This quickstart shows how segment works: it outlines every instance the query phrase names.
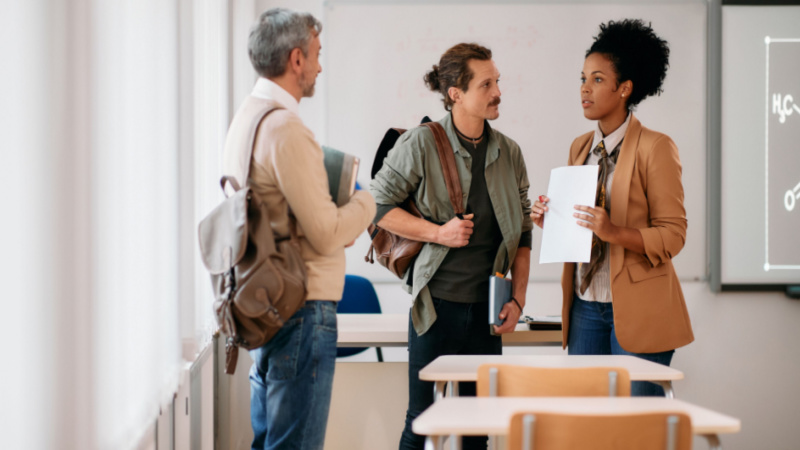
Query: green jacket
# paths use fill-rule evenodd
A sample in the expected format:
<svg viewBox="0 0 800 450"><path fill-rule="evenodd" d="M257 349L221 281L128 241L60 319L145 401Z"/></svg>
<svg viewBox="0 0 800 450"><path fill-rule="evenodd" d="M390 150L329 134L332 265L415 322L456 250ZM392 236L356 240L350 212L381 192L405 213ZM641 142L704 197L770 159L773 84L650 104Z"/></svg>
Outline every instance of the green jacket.
<svg viewBox="0 0 800 450"><path fill-rule="evenodd" d="M370 184L370 191L379 205L399 205L412 194L420 213L433 222L445 223L455 216L444 181L443 174L432 132L425 127L416 127L401 135L393 149L389 152L382 167ZM530 217L531 203L528 197L529 182L525 163L519 147L515 142L501 133L489 128L485 175L488 191L503 238L494 262L493 272L507 273L515 257L522 233L533 229ZM414 263L412 280L408 280L410 270L405 274L406 288L413 296L412 319L415 330L419 335L424 334L436 320L436 314L427 284L445 258L450 247L426 242ZM471 183L471 156L461 145L454 128L451 113L438 122L444 127L456 157L456 164L463 192L463 203L465 208Z"/></svg>

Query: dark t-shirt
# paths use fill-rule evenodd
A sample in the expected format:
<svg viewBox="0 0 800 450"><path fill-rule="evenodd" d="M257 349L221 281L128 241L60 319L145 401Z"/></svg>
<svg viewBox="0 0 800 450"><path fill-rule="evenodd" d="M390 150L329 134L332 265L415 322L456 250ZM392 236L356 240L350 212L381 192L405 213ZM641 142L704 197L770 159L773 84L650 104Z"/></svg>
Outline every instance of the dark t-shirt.
<svg viewBox="0 0 800 450"><path fill-rule="evenodd" d="M470 167L472 178L465 214L473 214L474 229L468 244L463 247L450 249L442 263L428 284L432 296L454 302L469 303L483 302L488 300L489 280L497 253L503 239L490 199L485 177L485 163L489 138L484 130L484 139L476 145L459 137L462 147L468 151L471 156Z"/></svg>

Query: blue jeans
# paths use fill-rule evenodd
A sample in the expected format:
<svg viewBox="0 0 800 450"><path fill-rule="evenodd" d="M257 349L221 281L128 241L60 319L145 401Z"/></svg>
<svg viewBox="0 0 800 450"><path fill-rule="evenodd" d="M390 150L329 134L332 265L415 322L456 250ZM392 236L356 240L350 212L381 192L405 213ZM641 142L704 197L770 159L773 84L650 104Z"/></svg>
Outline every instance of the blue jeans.
<svg viewBox="0 0 800 450"><path fill-rule="evenodd" d="M433 395L434 383L419 380L419 371L439 356L451 354L502 354L502 337L490 335L488 302L476 303L457 303L435 298L433 302L437 315L437 319L428 331L419 337L415 331L409 314L409 400L404 429L402 433L399 448L405 450L424 448L424 437L413 433L411 427L413 421L428 407L433 403ZM487 436L463 437L463 449L486 449ZM459 396L474 396L476 391L475 383L459 383Z"/></svg>
<svg viewBox="0 0 800 450"><path fill-rule="evenodd" d="M623 349L618 342L616 337L613 318L613 304L581 300L577 296L573 296L573 301L570 313L568 344L568 354L573 355L631 355L664 365L669 366L675 350L656 353L632 353ZM664 396L663 388L653 383L640 381L631 383L631 396Z"/></svg>
<svg viewBox="0 0 800 450"><path fill-rule="evenodd" d="M322 449L323 447L330 404L336 353L337 334L336 301L307 301L304 307L298 310L270 341L262 347L249 351L254 363L250 371L251 397L251 420L254 433L252 449Z"/></svg>

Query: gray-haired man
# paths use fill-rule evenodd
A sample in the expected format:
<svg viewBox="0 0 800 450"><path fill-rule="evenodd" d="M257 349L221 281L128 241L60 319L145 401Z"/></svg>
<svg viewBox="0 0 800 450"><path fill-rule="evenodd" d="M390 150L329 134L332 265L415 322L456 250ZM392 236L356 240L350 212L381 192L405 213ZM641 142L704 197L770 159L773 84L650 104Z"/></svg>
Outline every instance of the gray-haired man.
<svg viewBox="0 0 800 450"><path fill-rule="evenodd" d="M266 204L276 236L289 236L288 208L296 218L302 256L307 270L308 300L267 344L250 352L255 364L250 371L251 391L251 419L254 432L253 449L322 449L330 403L337 341L336 302L341 299L344 285L345 259L344 248L364 230L376 213L374 201L367 191L357 191L346 205L339 207L331 200L321 147L297 114L300 98L313 96L316 77L322 70L319 62L321 25L313 16L283 9L272 9L263 13L251 31L248 48L251 61L260 76L253 90L237 112L230 126L224 153L224 172L241 180L244 176L245 158L251 126L258 118L256 112L265 106L279 106L258 125L248 183Z"/></svg>

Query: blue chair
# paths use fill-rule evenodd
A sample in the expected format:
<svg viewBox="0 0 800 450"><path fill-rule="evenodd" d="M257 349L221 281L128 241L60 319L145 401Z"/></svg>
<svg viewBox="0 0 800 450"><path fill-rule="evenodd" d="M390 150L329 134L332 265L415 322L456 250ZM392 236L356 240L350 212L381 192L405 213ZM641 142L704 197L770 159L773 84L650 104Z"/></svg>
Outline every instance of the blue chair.
<svg viewBox="0 0 800 450"><path fill-rule="evenodd" d="M337 313L371 313L380 314L381 310L379 300L376 292L371 282L367 279L363 277L355 275L346 275L343 296L337 307ZM359 348L341 347L337 349L337 357L351 356L366 351L367 347ZM383 362L383 355L380 347L376 347L377 356L379 362Z"/></svg>

